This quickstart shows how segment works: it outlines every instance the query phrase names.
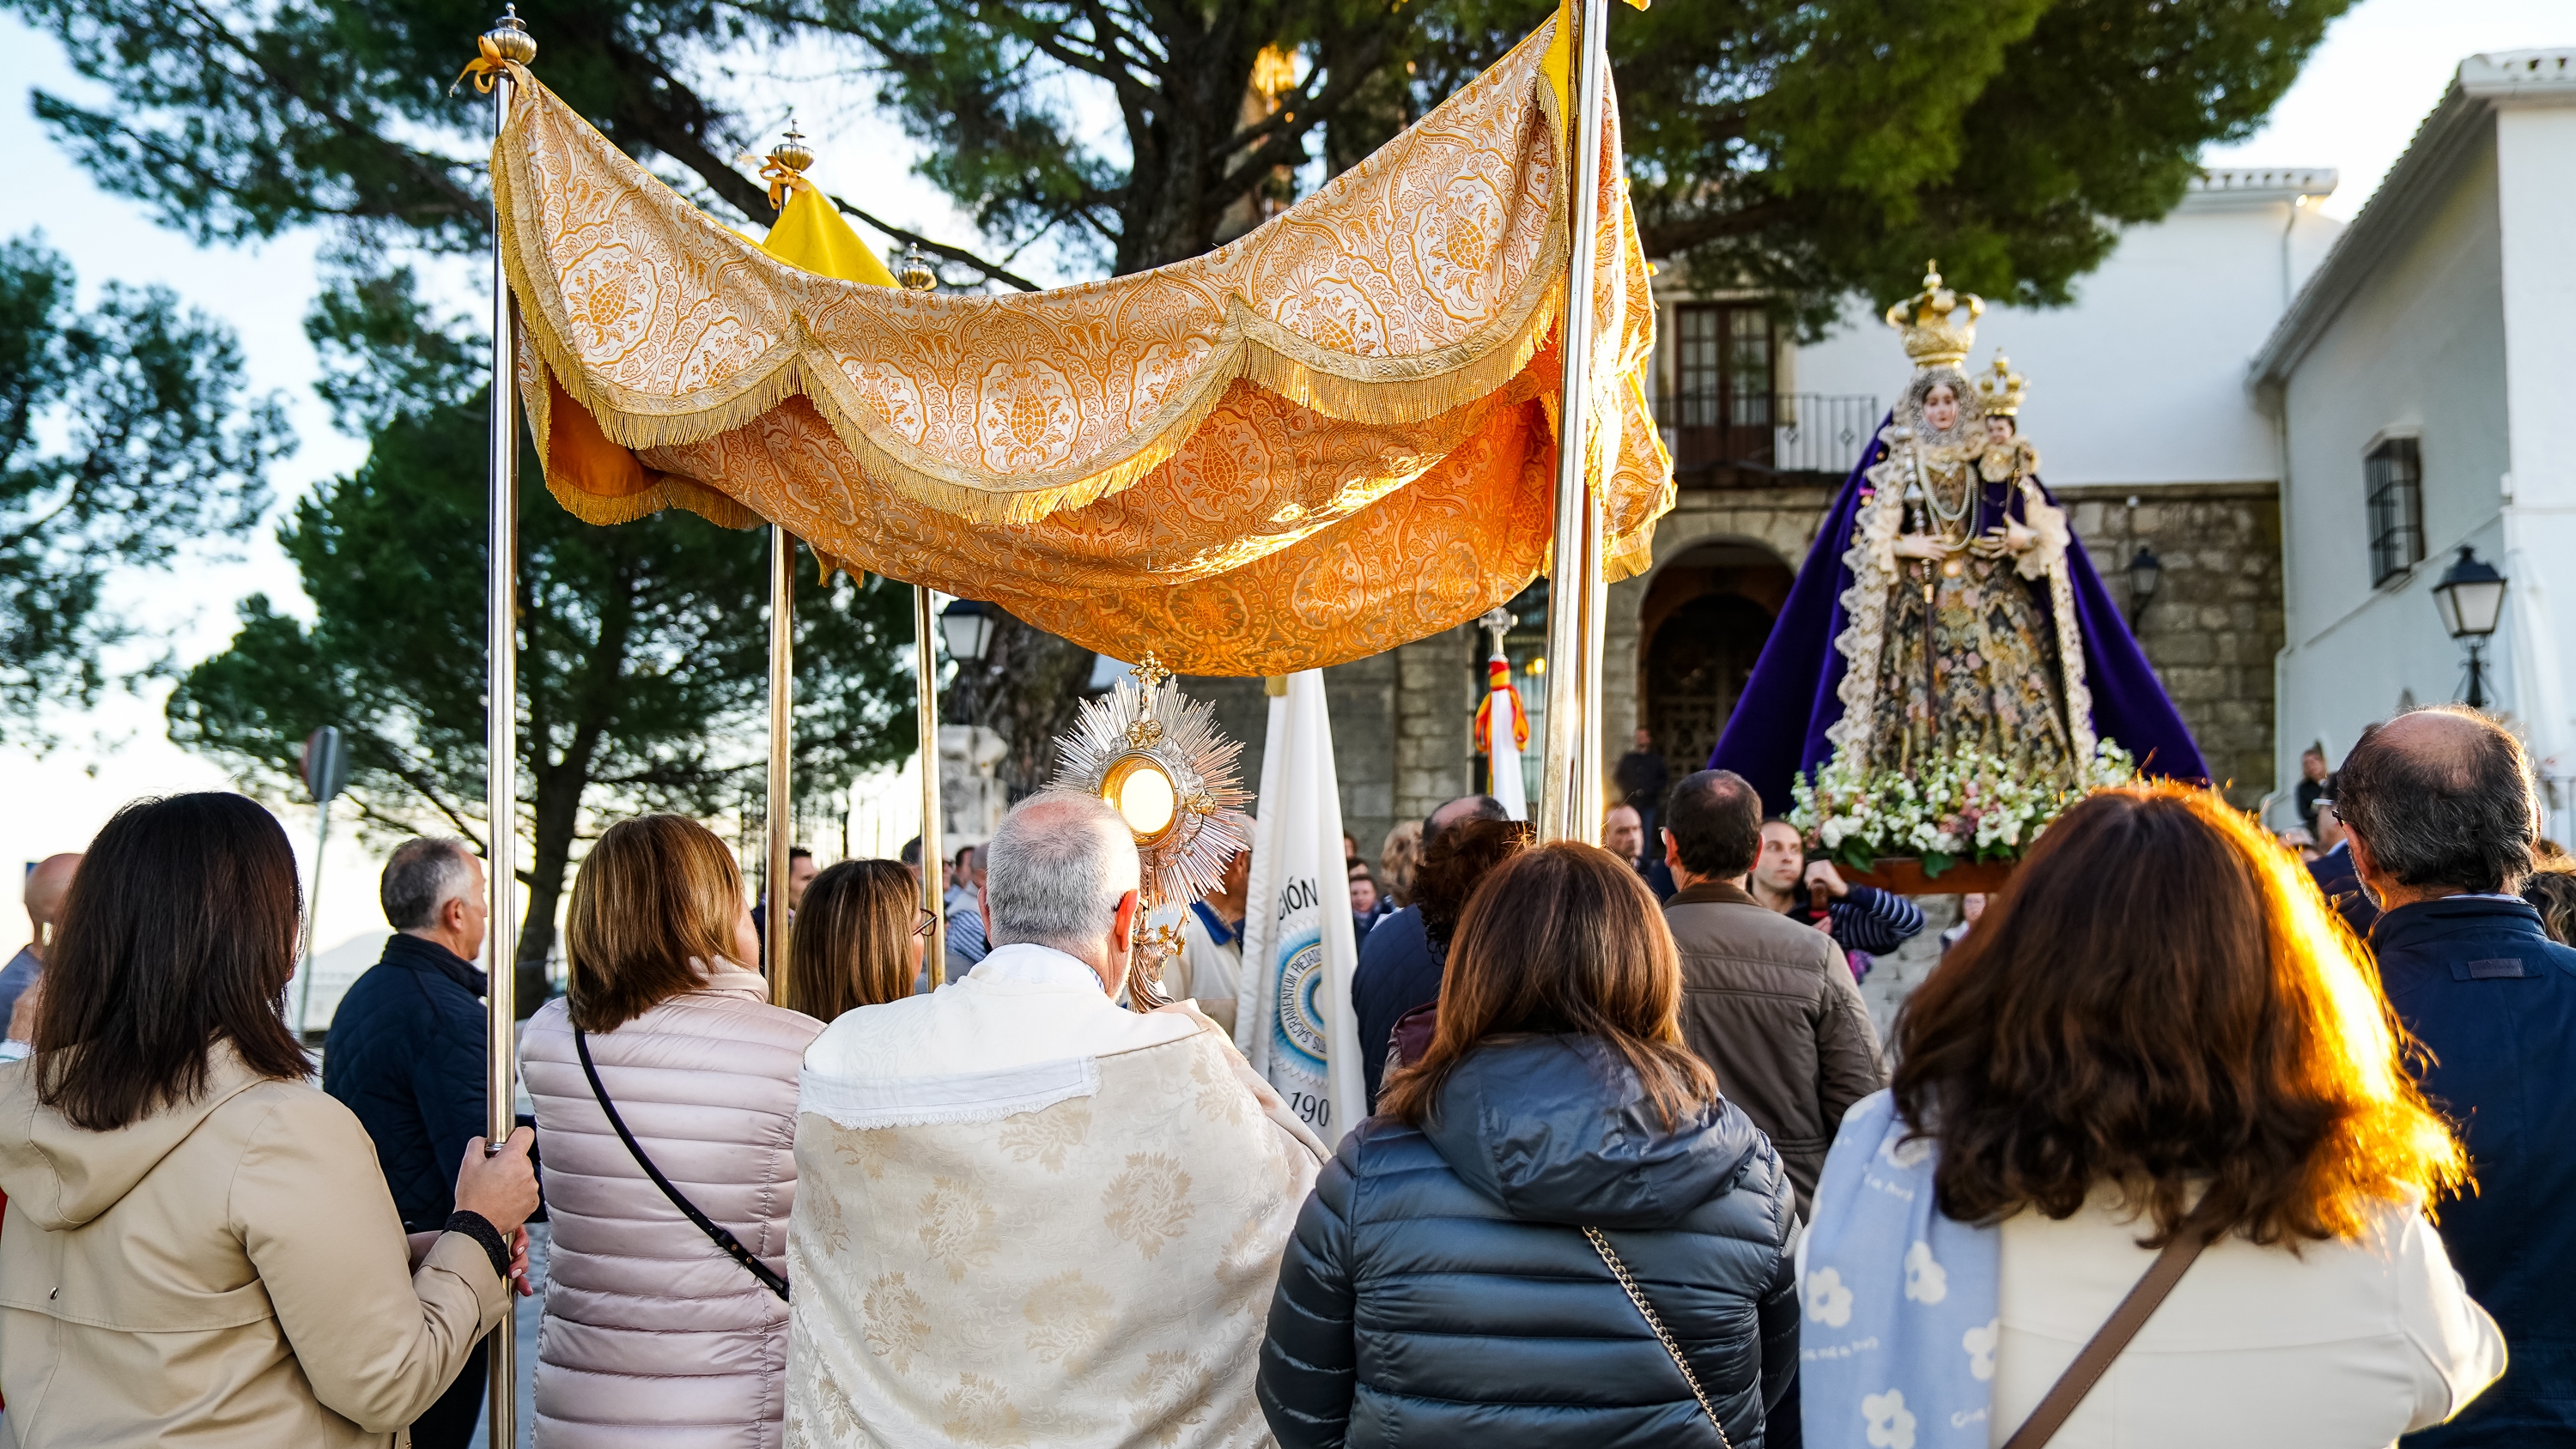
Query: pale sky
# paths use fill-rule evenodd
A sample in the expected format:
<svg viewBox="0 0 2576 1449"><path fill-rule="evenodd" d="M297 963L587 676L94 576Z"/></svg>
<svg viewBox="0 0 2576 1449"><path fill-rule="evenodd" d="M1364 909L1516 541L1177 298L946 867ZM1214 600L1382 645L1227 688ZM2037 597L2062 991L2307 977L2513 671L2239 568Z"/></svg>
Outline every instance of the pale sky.
<svg viewBox="0 0 2576 1449"><path fill-rule="evenodd" d="M154 225L140 206L100 190L59 152L28 112L31 86L102 101L72 74L52 39L0 15L0 154L13 158L0 194L0 237L37 229L78 268L85 298L105 279L164 283L239 331L255 388L284 390L302 447L272 479L281 502L363 460L363 446L334 432L309 389L317 367L299 324L317 287L314 236L300 233L257 248L200 250ZM2208 155L2210 165L2336 167L2342 182L2323 210L2349 220L2441 95L2460 58L2477 52L2576 44L2576 7L2563 0L2361 0L2336 26L2261 134ZM140 697L112 697L89 718L59 722L67 744L48 755L0 749L0 861L23 862L81 846L118 805L141 794L225 786L222 771L166 742L157 688ZM907 171L917 149L892 125L867 113L857 87L808 67L806 79L776 84L736 81L764 118L793 105L821 158L814 172L822 183L901 224L972 243L969 231L951 204ZM153 577L128 579L121 593L145 618L177 626L179 657L190 662L219 649L232 630L234 601L257 590L300 606L293 575L265 528L231 561L201 560ZM341 827L330 850L319 902L317 941L323 949L384 927L373 894L376 863ZM286 820L308 861L315 818L308 808ZM871 818L854 833L853 850L870 848L861 838L915 823ZM3 952L23 938L24 918L12 910L0 924Z"/></svg>

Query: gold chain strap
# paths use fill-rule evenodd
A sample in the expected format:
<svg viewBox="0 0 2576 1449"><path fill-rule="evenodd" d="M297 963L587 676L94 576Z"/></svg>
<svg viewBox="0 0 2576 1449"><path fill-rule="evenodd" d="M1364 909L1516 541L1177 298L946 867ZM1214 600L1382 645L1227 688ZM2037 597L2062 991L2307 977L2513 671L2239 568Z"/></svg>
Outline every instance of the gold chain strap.
<svg viewBox="0 0 2576 1449"><path fill-rule="evenodd" d="M1718 1436L1722 1449L1731 1449L1731 1443L1717 1414L1675 1341L1603 1234L1596 1228L1585 1226L1582 1231L1675 1364Z"/></svg>

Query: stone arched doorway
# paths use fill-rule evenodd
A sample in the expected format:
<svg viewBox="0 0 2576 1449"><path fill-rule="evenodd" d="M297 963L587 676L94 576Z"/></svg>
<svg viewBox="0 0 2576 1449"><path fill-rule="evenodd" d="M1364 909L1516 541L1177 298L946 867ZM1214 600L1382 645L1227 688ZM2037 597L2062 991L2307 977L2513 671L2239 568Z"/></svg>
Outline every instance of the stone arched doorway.
<svg viewBox="0 0 2576 1449"><path fill-rule="evenodd" d="M1700 544L1656 570L1640 612L1640 719L1675 778L1704 767L1750 675L1792 581L1792 570L1769 548L1732 540Z"/></svg>

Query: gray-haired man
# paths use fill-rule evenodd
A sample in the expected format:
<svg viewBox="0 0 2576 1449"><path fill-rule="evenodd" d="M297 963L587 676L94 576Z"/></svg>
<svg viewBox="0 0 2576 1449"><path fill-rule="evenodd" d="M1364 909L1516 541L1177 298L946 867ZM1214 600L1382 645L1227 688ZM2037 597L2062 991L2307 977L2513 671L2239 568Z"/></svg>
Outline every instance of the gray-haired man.
<svg viewBox="0 0 2576 1449"><path fill-rule="evenodd" d="M373 1140L380 1166L408 1232L436 1231L453 1211L454 1175L471 1139L486 1133L486 974L473 964L484 943L488 917L485 869L464 841L421 837L396 848L381 877L379 899L393 934L378 961L351 986L333 1016L324 1054L323 1089L352 1110ZM450 1389L411 1428L417 1449L464 1449L479 1417L484 1381L483 1350L479 1345Z"/></svg>
<svg viewBox="0 0 2576 1449"><path fill-rule="evenodd" d="M1124 821L1096 797L1049 791L1015 807L988 845L982 902L993 948L968 976L934 993L844 1013L807 1050L802 1080L789 1276L795 1281L786 1428L789 1440L921 1444L952 1436L961 1413L1042 1411L1047 1443L1164 1443L1191 1449L1265 1439L1253 1377L1282 1249L1323 1153L1217 1029L1185 1005L1142 1015L1118 1008L1136 934L1140 859Z"/></svg>

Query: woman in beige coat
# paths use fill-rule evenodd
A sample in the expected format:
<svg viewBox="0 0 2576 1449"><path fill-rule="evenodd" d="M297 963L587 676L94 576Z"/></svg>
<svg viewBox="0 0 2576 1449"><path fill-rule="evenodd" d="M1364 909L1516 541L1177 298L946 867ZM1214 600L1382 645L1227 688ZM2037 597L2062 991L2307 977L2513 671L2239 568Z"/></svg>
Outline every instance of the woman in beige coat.
<svg viewBox="0 0 2576 1449"><path fill-rule="evenodd" d="M777 1448L781 1438L789 1315L782 1295L714 1242L654 1182L612 1124L581 1060L584 1050L617 1117L668 1183L771 1274L782 1274L796 1183L793 1146L801 1057L822 1023L768 1004L763 977L738 965L759 959L737 869L722 842L699 824L674 816L649 816L611 826L579 869L567 924L569 998L549 1003L530 1020L521 1045L524 1079L535 1104L553 1234L535 1388L537 1449Z"/></svg>
<svg viewBox="0 0 2576 1449"><path fill-rule="evenodd" d="M199 794L138 802L117 813L90 848L71 887L27 1061L0 1067L0 1187L10 1199L0 1238L0 1391L23 1449L55 1445L384 1446L450 1384L472 1346L508 1309L508 1279L524 1267L522 1220L537 1204L524 1134L489 1159L476 1138L460 1170L448 1231L407 1242L366 1133L347 1108L308 1084L309 1062L279 1014L297 952L299 896L293 852L273 817L239 795Z"/></svg>

